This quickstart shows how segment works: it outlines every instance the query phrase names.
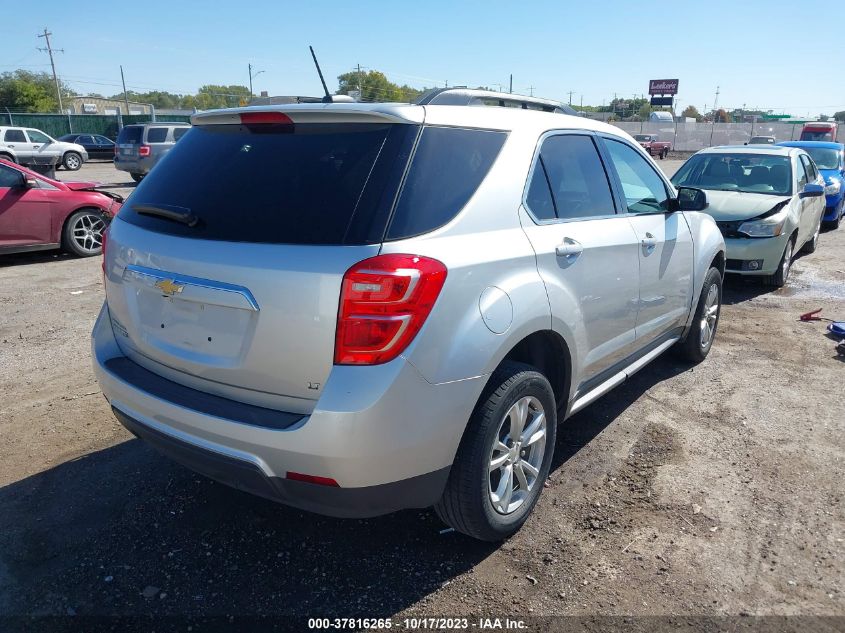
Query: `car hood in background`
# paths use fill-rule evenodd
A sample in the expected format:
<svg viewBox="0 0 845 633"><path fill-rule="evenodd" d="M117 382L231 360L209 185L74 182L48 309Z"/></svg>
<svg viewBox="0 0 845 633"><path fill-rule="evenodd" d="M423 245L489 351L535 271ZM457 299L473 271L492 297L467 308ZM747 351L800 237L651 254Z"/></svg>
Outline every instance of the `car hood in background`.
<svg viewBox="0 0 845 633"><path fill-rule="evenodd" d="M826 184L830 184L834 180L843 181L842 173L838 170L832 169L819 169L820 174L822 175L824 179Z"/></svg>
<svg viewBox="0 0 845 633"><path fill-rule="evenodd" d="M763 194L713 190L705 189L709 205L704 212L710 215L717 221L729 221L749 219L760 215L769 211L776 205L791 198L791 196L780 196Z"/></svg>

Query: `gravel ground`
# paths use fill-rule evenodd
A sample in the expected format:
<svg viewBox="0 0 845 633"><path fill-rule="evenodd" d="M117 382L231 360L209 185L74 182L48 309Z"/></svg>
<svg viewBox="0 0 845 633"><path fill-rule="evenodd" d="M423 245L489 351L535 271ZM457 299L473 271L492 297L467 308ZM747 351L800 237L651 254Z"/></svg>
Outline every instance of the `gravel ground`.
<svg viewBox="0 0 845 633"><path fill-rule="evenodd" d="M520 532L504 544L480 544L444 528L431 511L410 511L370 520L336 520L308 514L241 493L194 474L158 455L117 425L94 380L89 361L89 333L102 301L101 263L49 252L0 258L0 615L35 615L353 616L678 614L695 615L845 615L845 565L843 496L845 411L841 391L845 369L821 323L799 323L798 314L821 307L825 316L845 318L845 229L824 233L817 253L797 259L789 286L777 291L729 278L718 336L708 361L692 369L663 357L561 427L552 474L535 513ZM130 179L107 164L87 164L80 173L59 172L60 179L91 178L127 186ZM660 164L670 174L681 162L668 160Z"/></svg>

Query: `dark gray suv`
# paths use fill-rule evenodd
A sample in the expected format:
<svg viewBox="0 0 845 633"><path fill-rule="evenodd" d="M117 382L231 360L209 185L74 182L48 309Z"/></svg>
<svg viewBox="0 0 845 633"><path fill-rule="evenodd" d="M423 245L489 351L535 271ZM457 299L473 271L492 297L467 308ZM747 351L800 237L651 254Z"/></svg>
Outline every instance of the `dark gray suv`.
<svg viewBox="0 0 845 633"><path fill-rule="evenodd" d="M189 123L165 122L157 122L125 126L119 133L115 150L114 164L117 169L128 172L136 182L140 182L143 178L191 127Z"/></svg>

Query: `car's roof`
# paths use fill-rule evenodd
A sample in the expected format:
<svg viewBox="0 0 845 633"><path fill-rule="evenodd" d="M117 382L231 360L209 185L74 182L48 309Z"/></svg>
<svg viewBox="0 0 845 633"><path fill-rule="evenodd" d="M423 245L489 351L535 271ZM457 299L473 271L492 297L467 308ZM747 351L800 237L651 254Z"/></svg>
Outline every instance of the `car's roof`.
<svg viewBox="0 0 845 633"><path fill-rule="evenodd" d="M730 145L713 147L704 149L698 152L704 154L716 154L720 153L743 154L772 155L789 155L797 152L800 148L787 147L775 144L776 145L746 145L734 146Z"/></svg>
<svg viewBox="0 0 845 633"><path fill-rule="evenodd" d="M787 141L778 143L779 146L798 148L806 149L811 148L820 148L841 150L845 149L845 144L833 142L821 141Z"/></svg>
<svg viewBox="0 0 845 633"><path fill-rule="evenodd" d="M239 122L239 114L251 112L282 112L289 115L295 122L312 122L377 121L403 123L422 123L508 131L525 128L548 129L577 129L609 133L619 136L629 136L620 128L587 118L559 113L508 107L486 106L417 105L394 103L308 103L255 106L209 111L192 115L192 123L196 125Z"/></svg>

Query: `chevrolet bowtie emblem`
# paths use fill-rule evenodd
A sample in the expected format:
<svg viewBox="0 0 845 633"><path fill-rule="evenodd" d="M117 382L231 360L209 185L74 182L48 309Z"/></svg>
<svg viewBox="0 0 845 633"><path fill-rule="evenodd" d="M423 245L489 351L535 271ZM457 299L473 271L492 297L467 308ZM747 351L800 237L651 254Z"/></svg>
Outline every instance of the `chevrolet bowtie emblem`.
<svg viewBox="0 0 845 633"><path fill-rule="evenodd" d="M176 283L175 284L175 280L165 279L159 281L155 283L155 287L159 290L166 295L171 296L182 292L184 285Z"/></svg>

